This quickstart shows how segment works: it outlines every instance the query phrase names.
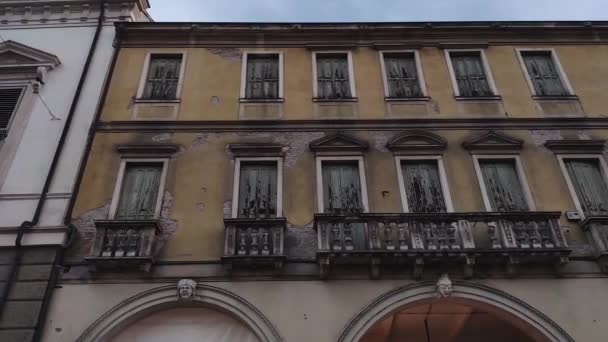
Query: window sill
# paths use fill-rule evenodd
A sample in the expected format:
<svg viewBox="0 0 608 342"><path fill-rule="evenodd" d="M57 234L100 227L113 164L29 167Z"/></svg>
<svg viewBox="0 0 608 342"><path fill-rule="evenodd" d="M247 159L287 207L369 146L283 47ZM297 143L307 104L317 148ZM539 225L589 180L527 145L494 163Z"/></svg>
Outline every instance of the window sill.
<svg viewBox="0 0 608 342"><path fill-rule="evenodd" d="M246 98L240 98L239 101L241 103L282 103L285 101L284 98L276 98L266 99Z"/></svg>
<svg viewBox="0 0 608 342"><path fill-rule="evenodd" d="M554 96L539 96L536 95L532 96L532 99L540 101L577 101L579 100L578 96L574 95Z"/></svg>
<svg viewBox="0 0 608 342"><path fill-rule="evenodd" d="M396 97L385 97L385 102L407 102L426 101L430 101L431 98L427 96L423 96L421 97L408 97L404 98Z"/></svg>
<svg viewBox="0 0 608 342"><path fill-rule="evenodd" d="M499 96L470 96L472 97L466 96L455 96L456 101L501 101L503 97Z"/></svg>
<svg viewBox="0 0 608 342"><path fill-rule="evenodd" d="M134 103L139 104L141 103L146 104L152 104L177 103L181 103L181 99L148 99L138 98L134 100Z"/></svg>
<svg viewBox="0 0 608 342"><path fill-rule="evenodd" d="M357 102L357 98L337 98L333 99L323 98L313 98L313 102L325 102L329 103L342 102Z"/></svg>

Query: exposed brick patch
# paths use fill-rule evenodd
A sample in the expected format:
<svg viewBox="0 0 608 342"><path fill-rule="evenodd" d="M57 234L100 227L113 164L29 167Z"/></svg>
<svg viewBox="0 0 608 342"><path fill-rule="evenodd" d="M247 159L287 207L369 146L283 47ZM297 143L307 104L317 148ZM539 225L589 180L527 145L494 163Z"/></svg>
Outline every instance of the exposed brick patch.
<svg viewBox="0 0 608 342"><path fill-rule="evenodd" d="M161 208L160 220L161 232L157 235L155 245L155 254L158 254L164 246L166 242L175 232L178 228L178 222L170 218L170 215L173 203L173 196L167 191L165 191Z"/></svg>
<svg viewBox="0 0 608 342"><path fill-rule="evenodd" d="M558 130L529 130L529 132L536 147L537 146L543 146L546 141L549 140L561 140L563 139L560 131Z"/></svg>
<svg viewBox="0 0 608 342"><path fill-rule="evenodd" d="M389 151L386 147L386 145L390 139L394 137L397 133L392 131L374 131L376 132L372 132L373 143L373 147L379 151L384 152L389 152Z"/></svg>
<svg viewBox="0 0 608 342"><path fill-rule="evenodd" d="M285 152L284 163L285 168L290 168L294 166L302 154L308 151L310 142L322 138L325 134L321 132L295 132L291 133L279 133L274 135L273 140L274 142L282 145L287 148Z"/></svg>
<svg viewBox="0 0 608 342"><path fill-rule="evenodd" d="M151 140L154 142L161 142L171 140L173 136L173 134L169 133L164 133L160 134L153 136Z"/></svg>
<svg viewBox="0 0 608 342"><path fill-rule="evenodd" d="M242 57L241 53L238 49L234 48L208 48L207 50L211 53L220 56L225 59L233 61L240 61Z"/></svg>

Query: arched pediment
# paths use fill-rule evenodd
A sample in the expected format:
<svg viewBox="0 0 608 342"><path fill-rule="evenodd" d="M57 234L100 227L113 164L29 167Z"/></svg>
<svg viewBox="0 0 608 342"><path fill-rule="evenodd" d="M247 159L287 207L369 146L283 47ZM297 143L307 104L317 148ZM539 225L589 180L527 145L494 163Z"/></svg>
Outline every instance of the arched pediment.
<svg viewBox="0 0 608 342"><path fill-rule="evenodd" d="M322 138L311 142L309 146L311 150L316 152L325 151L357 151L361 152L366 150L369 148L369 144L365 141L351 136L340 133L335 133Z"/></svg>
<svg viewBox="0 0 608 342"><path fill-rule="evenodd" d="M0 43L0 69L15 68L33 68L44 67L50 70L60 64L59 58L54 55L17 42L10 40Z"/></svg>
<svg viewBox="0 0 608 342"><path fill-rule="evenodd" d="M489 131L489 132L466 139L462 144L465 149L470 150L521 150L523 146L523 140L510 136L506 134L494 131Z"/></svg>
<svg viewBox="0 0 608 342"><path fill-rule="evenodd" d="M404 151L414 151L418 150L435 151L443 151L447 146L447 141L440 136L426 131L407 131L394 136L387 144L387 148L393 152Z"/></svg>

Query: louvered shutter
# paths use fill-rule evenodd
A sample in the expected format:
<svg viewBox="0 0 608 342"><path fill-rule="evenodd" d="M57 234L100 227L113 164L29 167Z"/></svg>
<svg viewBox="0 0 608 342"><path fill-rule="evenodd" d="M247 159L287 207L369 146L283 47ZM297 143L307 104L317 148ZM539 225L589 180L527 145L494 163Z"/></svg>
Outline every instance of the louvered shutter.
<svg viewBox="0 0 608 342"><path fill-rule="evenodd" d="M564 96L568 94L562 82L558 71L555 65L550 52L525 52L522 55L530 78L535 89L536 96Z"/></svg>
<svg viewBox="0 0 608 342"><path fill-rule="evenodd" d="M120 197L119 204L116 215L116 219L137 220L153 219L155 214L162 170L162 164L154 163L151 164L138 163L134 164L127 164L123 181Z"/></svg>
<svg viewBox="0 0 608 342"><path fill-rule="evenodd" d="M251 54L247 56L246 94L246 98L251 99L275 99L279 98L279 55Z"/></svg>
<svg viewBox="0 0 608 342"><path fill-rule="evenodd" d="M20 102L23 91L23 88L0 88L0 142L6 138L11 121L17 109Z"/></svg>
<svg viewBox="0 0 608 342"><path fill-rule="evenodd" d="M454 72L460 95L464 97L480 97L493 95L488 82L483 65L480 53L457 53L451 54L451 58Z"/></svg>
<svg viewBox="0 0 608 342"><path fill-rule="evenodd" d="M241 162L239 185L239 194L238 217L248 217L252 218L265 217L276 217L277 213L277 162Z"/></svg>
<svg viewBox="0 0 608 342"><path fill-rule="evenodd" d="M387 84L389 89L389 97L399 98L420 97L423 95L420 87L414 54L409 54L405 55L401 54L397 55L393 54L385 54L384 58L386 73Z"/></svg>
<svg viewBox="0 0 608 342"><path fill-rule="evenodd" d="M512 160L480 160L479 162L487 194L493 211L525 211L529 210L523 191L521 183L516 170L515 162Z"/></svg>
<svg viewBox="0 0 608 342"><path fill-rule="evenodd" d="M150 58L147 78L143 96L144 99L159 100L172 100L177 98L177 89L181 70L182 56L181 54L175 55L166 55L152 55Z"/></svg>
<svg viewBox="0 0 608 342"><path fill-rule="evenodd" d="M322 166L323 193L324 213L341 214L358 213L363 211L361 189L358 164L357 162L341 162L325 161ZM351 224L353 244L355 250L362 250L366 249L366 237L364 224Z"/></svg>
<svg viewBox="0 0 608 342"><path fill-rule="evenodd" d="M316 56L317 70L317 90L319 98L330 99L334 99L351 98L351 94L349 78L348 59L346 54L332 55L321 54Z"/></svg>
<svg viewBox="0 0 608 342"><path fill-rule="evenodd" d="M590 160L576 159L574 160L566 160L565 163L570 179L574 187L577 196L584 212L586 216L601 215L608 215L608 189L605 180L601 173L598 160Z"/></svg>
<svg viewBox="0 0 608 342"><path fill-rule="evenodd" d="M401 161L405 189L409 211L414 213L425 212L445 212L446 208L438 168L437 162L428 160Z"/></svg>

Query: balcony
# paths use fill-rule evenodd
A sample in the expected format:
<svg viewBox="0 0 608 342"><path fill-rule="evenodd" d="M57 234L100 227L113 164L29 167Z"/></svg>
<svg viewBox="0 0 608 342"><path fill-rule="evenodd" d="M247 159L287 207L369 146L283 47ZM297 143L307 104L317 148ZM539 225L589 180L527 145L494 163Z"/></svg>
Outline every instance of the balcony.
<svg viewBox="0 0 608 342"><path fill-rule="evenodd" d="M143 271L149 272L153 262L153 248L157 232L161 229L157 220L101 220L94 222L96 229L96 233L90 256L85 258L91 270L94 271L101 269L110 269L117 270L138 268Z"/></svg>
<svg viewBox="0 0 608 342"><path fill-rule="evenodd" d="M560 212L481 212L477 213L439 213L369 214L365 213L350 215L316 214L314 223L318 238L317 260L319 264L321 278L328 278L331 266L349 264L368 264L370 268L370 277L375 279L380 276L381 266L408 265L412 267L414 278L421 278L425 265L437 265L441 267L457 264L463 267L463 272L466 278L473 277L475 264L505 264L508 274L515 274L517 264L528 263L547 263L559 267L568 261L569 250L559 224Z"/></svg>
<svg viewBox="0 0 608 342"><path fill-rule="evenodd" d="M269 266L273 268L277 272L281 269L284 263L285 257L283 250L284 232L286 228L286 218L236 218L232 219L224 219L225 233L225 252L222 260L227 269L231 271L235 265L250 268L261 268Z"/></svg>

